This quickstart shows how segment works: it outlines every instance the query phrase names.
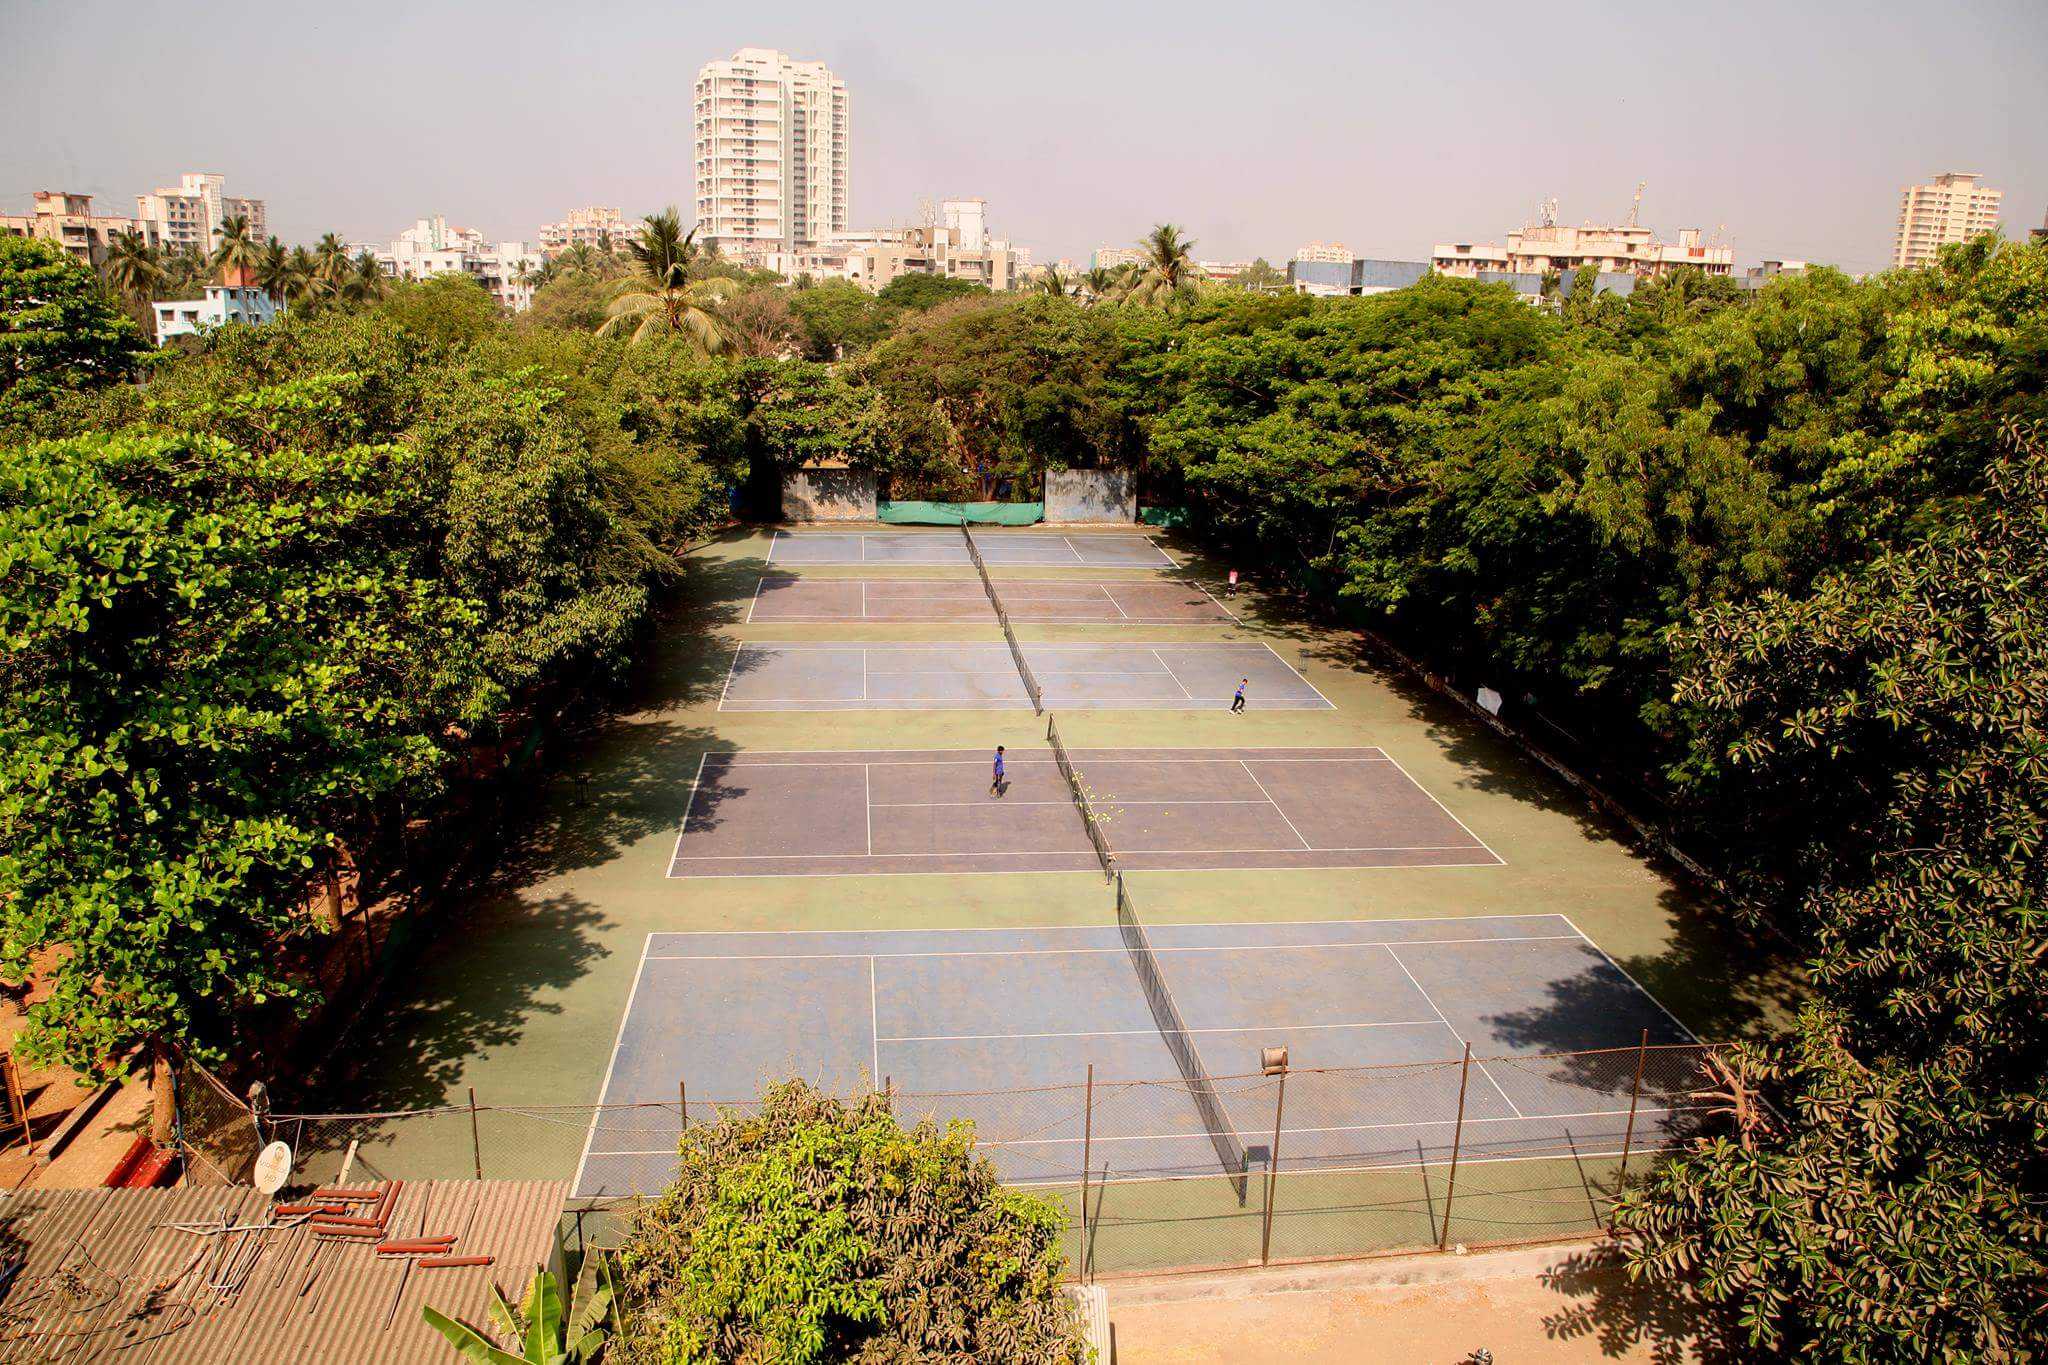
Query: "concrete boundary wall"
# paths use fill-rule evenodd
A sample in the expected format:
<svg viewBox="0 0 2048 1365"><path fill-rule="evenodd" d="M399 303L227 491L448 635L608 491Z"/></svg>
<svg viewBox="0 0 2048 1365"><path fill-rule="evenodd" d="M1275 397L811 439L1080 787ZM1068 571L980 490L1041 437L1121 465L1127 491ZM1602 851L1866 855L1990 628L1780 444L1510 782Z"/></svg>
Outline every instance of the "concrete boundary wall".
<svg viewBox="0 0 2048 1365"><path fill-rule="evenodd" d="M1137 518L1136 482L1134 472L1126 469L1062 470L1048 468L1045 474L1044 513L1046 522L1063 524L1090 523L1134 524Z"/></svg>
<svg viewBox="0 0 2048 1365"><path fill-rule="evenodd" d="M848 469L806 469L790 473L783 482L783 518L792 522L874 521L877 516L878 477L872 473Z"/></svg>

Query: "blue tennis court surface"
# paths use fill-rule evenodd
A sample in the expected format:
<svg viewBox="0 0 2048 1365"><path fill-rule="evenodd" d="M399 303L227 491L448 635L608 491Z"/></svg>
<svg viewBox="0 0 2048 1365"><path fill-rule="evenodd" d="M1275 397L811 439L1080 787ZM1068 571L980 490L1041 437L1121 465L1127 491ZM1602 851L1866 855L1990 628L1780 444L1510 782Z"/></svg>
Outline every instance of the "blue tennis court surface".
<svg viewBox="0 0 2048 1365"><path fill-rule="evenodd" d="M693 1120L710 1116L709 1101L752 1101L768 1084L799 1076L842 1095L887 1084L905 1116L973 1119L983 1150L1012 1182L1076 1181L1086 1143L1093 1168L1115 1180L1216 1173L1215 1147L1148 1004L1124 939L1114 924L1016 929L653 934L647 939L574 1188L579 1199L657 1192L672 1178L683 1086ZM1286 1045L1295 1077L1337 1067L1291 1097L1282 1139L1287 1169L1372 1169L1440 1159L1448 1152L1459 1105L1460 1056L1469 1043L1476 1058L1464 1102L1466 1159L1511 1160L1521 1151L1607 1153L1621 1146L1640 1040L1659 1046L1691 1042L1684 1028L1561 915L1459 919L1149 926L1159 968L1225 1104L1252 1093L1262 1047ZM1254 1156L1269 1148L1272 1105L1247 1099L1229 1122ZM1638 1146L1687 1100L1678 1093L1643 1093L1635 1133ZM1093 1132L1084 1133L1080 1086L1091 1063L1099 1085ZM1617 1048L1614 1066L1551 1054Z"/></svg>

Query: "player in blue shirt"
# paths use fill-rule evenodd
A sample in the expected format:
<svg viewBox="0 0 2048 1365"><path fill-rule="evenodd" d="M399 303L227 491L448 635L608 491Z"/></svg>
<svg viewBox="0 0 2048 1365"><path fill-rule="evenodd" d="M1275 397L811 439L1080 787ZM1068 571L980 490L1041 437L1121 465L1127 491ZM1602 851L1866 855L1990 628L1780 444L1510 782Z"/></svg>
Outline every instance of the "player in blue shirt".
<svg viewBox="0 0 2048 1365"><path fill-rule="evenodd" d="M1005 747L999 744L994 754L992 780L990 795L1001 797L1005 784Z"/></svg>
<svg viewBox="0 0 2048 1365"><path fill-rule="evenodd" d="M1248 685L1248 678L1244 678L1236 688L1230 710L1234 714L1244 712L1246 704L1246 689Z"/></svg>

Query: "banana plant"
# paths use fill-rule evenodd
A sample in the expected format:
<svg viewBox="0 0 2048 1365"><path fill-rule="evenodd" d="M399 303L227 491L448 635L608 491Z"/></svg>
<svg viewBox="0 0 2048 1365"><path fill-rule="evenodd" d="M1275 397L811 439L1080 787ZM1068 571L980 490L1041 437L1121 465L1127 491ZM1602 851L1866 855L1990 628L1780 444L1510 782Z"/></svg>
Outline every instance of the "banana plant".
<svg viewBox="0 0 2048 1365"><path fill-rule="evenodd" d="M424 1319L450 1341L464 1358L487 1365L586 1365L596 1359L608 1336L604 1323L609 1316L613 1294L609 1286L596 1289L565 1319L561 1294L554 1275L542 1269L534 1274L521 1309L515 1309L492 1284L490 1312L520 1348L517 1353L501 1348L481 1332L430 1307L423 1307Z"/></svg>

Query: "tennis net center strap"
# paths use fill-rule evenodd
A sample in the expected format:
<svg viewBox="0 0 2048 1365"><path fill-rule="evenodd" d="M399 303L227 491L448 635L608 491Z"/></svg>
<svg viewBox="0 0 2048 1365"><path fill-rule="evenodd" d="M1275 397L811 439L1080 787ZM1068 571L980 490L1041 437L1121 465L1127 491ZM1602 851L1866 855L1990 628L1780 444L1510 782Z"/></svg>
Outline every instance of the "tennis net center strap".
<svg viewBox="0 0 2048 1365"><path fill-rule="evenodd" d="M1107 877L1115 875L1115 856L1109 845L1100 821L1094 812L1085 787L1062 740L1054 718L1048 715L1046 737L1071 797L1079 810L1089 837Z"/></svg>
<svg viewBox="0 0 2048 1365"><path fill-rule="evenodd" d="M1172 1053L1221 1164L1241 1205L1246 1200L1248 1184L1248 1155L1200 1057L1193 1038L1164 979L1149 940L1119 875L1117 879L1117 913L1120 931L1157 1027Z"/></svg>
<svg viewBox="0 0 2048 1365"><path fill-rule="evenodd" d="M1042 689L1027 661L1012 627L1006 610L987 570L985 562L964 518L960 525L971 559L981 579L1036 715L1044 713Z"/></svg>

